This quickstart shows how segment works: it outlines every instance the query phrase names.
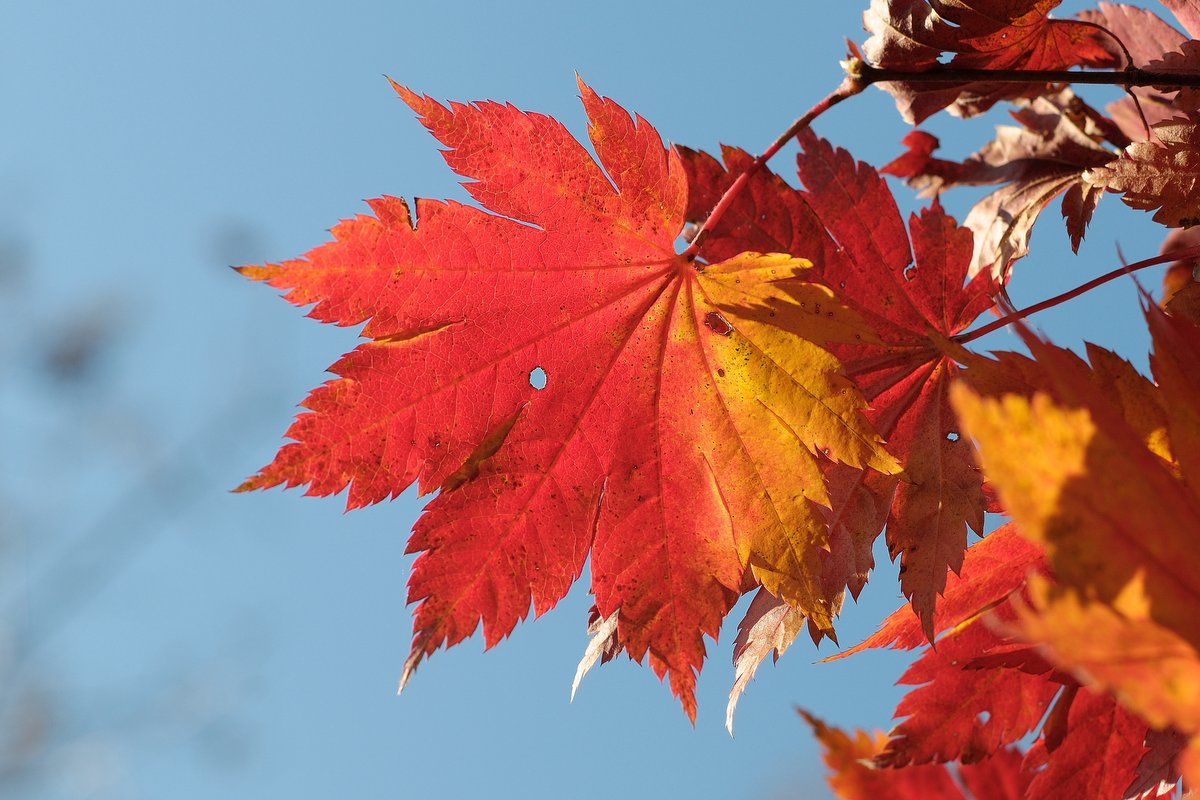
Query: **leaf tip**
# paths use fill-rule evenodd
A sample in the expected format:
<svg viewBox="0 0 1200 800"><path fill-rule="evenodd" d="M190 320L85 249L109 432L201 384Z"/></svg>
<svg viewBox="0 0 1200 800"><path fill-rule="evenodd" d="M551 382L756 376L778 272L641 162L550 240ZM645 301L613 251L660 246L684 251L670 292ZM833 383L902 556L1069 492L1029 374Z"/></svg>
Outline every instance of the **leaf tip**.
<svg viewBox="0 0 1200 800"><path fill-rule="evenodd" d="M419 107L429 99L417 94L407 87L400 84L388 76L384 75L391 87L397 94L410 108L419 113L423 113Z"/></svg>
<svg viewBox="0 0 1200 800"><path fill-rule="evenodd" d="M576 70L575 75L577 86L582 95L586 98L589 96L594 96L596 93L584 80L580 73Z"/></svg>
<svg viewBox="0 0 1200 800"><path fill-rule="evenodd" d="M398 682L397 695L402 694L415 672L417 667L423 659L425 654L424 650L414 644L414 646L404 664L401 675Z"/></svg>
<svg viewBox="0 0 1200 800"><path fill-rule="evenodd" d="M254 265L232 266L231 269L243 276L252 280L261 281L269 281L280 273L280 267L276 265L267 265Z"/></svg>

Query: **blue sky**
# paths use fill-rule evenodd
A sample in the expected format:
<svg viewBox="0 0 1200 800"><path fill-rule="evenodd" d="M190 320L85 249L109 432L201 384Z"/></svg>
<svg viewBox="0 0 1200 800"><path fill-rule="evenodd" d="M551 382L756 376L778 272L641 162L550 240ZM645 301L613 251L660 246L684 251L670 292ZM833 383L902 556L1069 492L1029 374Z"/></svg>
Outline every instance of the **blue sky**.
<svg viewBox="0 0 1200 800"><path fill-rule="evenodd" d="M702 675L695 730L649 670L621 661L593 671L569 705L570 682L586 641L587 586L487 654L477 639L428 660L400 699L393 694L409 637L404 539L421 505L414 497L344 515L340 499L315 500L291 491L232 496L227 490L271 458L299 401L354 339L354 332L316 324L227 266L293 257L323 241L328 227L379 194L466 198L432 140L388 87L384 75L441 99L500 99L557 117L583 137L574 73L653 123L669 140L712 151L720 141L758 150L838 82L845 37L861 40L859 5L768 2L705 7L683 2L550 3L316 2L11 4L3 13L0 84L7 119L0 131L0 306L6 320L0 351L9 377L0 385L0 675L6 675L5 724L16 727L17 709L47 709L45 727L17 785L32 798L610 797L690 794L731 798L821 797L817 748L792 709L797 703L838 724L888 728L904 658L870 653L831 665L802 641L776 666L765 665L742 702L732 740L721 724L732 673L728 626ZM1132 261L1157 252L1157 226L1108 197L1079 258L1069 255L1053 206L1034 236L1034 256L1019 264L1011 294L1021 307L1117 266L1116 243ZM1097 340L1144 365L1146 345L1131 284L1121 282L1034 323L1064 345ZM894 157L905 129L884 93L871 90L820 119L815 129L875 165ZM875 581L844 616L842 642L856 642L899 603L894 569L881 549ZM1001 113L982 121L933 120L928 126L960 157L981 145ZM62 368L62 350L91 348L82 373ZM961 218L967 198L949 195L946 207ZM985 343L995 348L1017 345L1003 332ZM915 207L906 188L896 188L903 209ZM773 165L788 173L787 151Z"/></svg>

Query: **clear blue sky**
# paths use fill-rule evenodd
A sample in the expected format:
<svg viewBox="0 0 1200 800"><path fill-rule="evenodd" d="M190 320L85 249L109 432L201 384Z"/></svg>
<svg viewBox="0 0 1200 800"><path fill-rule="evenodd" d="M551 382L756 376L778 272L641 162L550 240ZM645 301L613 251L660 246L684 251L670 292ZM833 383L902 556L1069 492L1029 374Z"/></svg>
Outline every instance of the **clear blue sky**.
<svg viewBox="0 0 1200 800"><path fill-rule="evenodd" d="M393 694L409 640L404 539L420 507L413 497L345 516L340 499L310 500L293 491L231 496L227 490L271 458L299 401L354 339L354 332L318 325L227 266L293 257L324 241L326 228L379 194L465 198L432 140L386 85L385 74L440 99L501 99L557 117L583 136L574 74L648 119L671 141L711 150L721 141L756 151L837 83L845 36L860 40L860 3L522 2L318 2L9 3L0 53L0 266L5 380L0 385L0 678L6 685L0 720L13 731L21 709L51 709L18 787L30 798L287 798L720 796L726 798L820 797L824 792L815 744L792 710L797 703L838 724L888 728L904 658L872 653L832 665L812 664L821 654L802 641L775 667L765 665L740 706L734 740L723 729L724 698L732 679L730 629L710 651L695 730L649 670L621 661L593 671L569 705L569 685L586 641L586 582L554 611L486 654L477 639L429 659L400 699ZM1080 259L1069 256L1054 207L1048 211L1011 289L1018 306L1040 299L1116 266L1116 241L1132 261L1157 251L1156 226L1107 197ZM1092 338L1144 364L1145 343L1131 286L1119 283L1075 308L1035 322L1065 345ZM816 130L878 165L896 155L904 128L884 93L872 90L820 119ZM876 579L840 627L843 643L856 642L898 603L894 568L880 550ZM929 127L960 158L983 142L1000 113L982 122L934 121ZM61 366L73 346L92 350L83 373ZM946 206L961 218L968 197L949 195ZM1016 346L1010 334L999 334L990 346Z"/></svg>

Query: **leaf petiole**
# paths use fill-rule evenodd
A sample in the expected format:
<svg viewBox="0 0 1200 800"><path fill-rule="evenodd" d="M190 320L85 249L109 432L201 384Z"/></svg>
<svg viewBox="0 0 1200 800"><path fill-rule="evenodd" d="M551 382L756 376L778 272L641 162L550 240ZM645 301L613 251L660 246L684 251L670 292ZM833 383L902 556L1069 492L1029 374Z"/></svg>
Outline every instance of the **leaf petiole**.
<svg viewBox="0 0 1200 800"><path fill-rule="evenodd" d="M751 177L801 131L808 127L815 119L842 101L863 91L868 84L859 80L854 75L848 75L838 87L797 119L737 177L721 196L686 249L680 255L694 261L709 232L713 229L748 183Z"/></svg>
<svg viewBox="0 0 1200 800"><path fill-rule="evenodd" d="M965 344L1038 312L1061 304L1115 279L1141 269L1174 261L1200 258L1200 246L1192 246L1171 251L1161 255L1123 266L1089 281L1073 289L1010 314L1005 315L979 328L958 335L952 338L960 344Z"/></svg>

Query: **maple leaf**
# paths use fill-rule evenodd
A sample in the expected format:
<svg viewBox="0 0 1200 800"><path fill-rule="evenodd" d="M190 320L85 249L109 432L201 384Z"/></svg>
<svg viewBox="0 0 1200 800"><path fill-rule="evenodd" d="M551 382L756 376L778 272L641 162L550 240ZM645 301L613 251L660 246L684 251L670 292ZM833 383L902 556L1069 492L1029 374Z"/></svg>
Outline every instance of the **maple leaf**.
<svg viewBox="0 0 1200 800"><path fill-rule="evenodd" d="M1126 49L1132 58L1132 66L1160 72L1189 72L1193 74L1200 68L1200 51L1195 43L1153 12L1140 7L1102 2L1098 9L1081 12L1080 18L1106 28L1116 37L1109 45L1114 56L1124 60ZM1106 106L1115 121L1132 141L1147 139L1147 124L1156 124L1177 116L1179 111L1195 110L1199 95L1192 89L1179 90L1175 87L1133 87L1127 90L1131 94ZM1178 21L1191 36L1200 38L1200 14L1191 0L1162 3L1173 11ZM1116 45L1118 39L1125 49Z"/></svg>
<svg viewBox="0 0 1200 800"><path fill-rule="evenodd" d="M1103 391L1084 362L1029 335L1026 340L1037 359L1044 386L1056 393L1057 399L1041 391L1028 398L1010 393L997 398L980 397L964 386L956 386L954 403L972 436L978 440L987 474L997 486L1021 533L1045 545L1054 570L1062 582L1099 601L1115 604L1135 580L1144 582L1147 598L1145 615L1194 646L1200 644L1200 584L1197 580L1200 558L1190 541L1200 525L1200 499L1192 489L1195 473L1176 474L1160 452L1151 449L1144 434L1128 422L1119 399ZM1200 351L1200 330L1183 320L1169 320L1155 306L1147 310L1156 343L1156 357L1167 357L1162 341L1173 335L1170 358L1189 365ZM1176 388L1164 389L1168 436L1180 428L1171 419L1191 420L1198 398L1182 380ZM1164 368L1160 383L1178 373ZM1194 437L1185 432L1183 442Z"/></svg>
<svg viewBox="0 0 1200 800"><path fill-rule="evenodd" d="M1026 641L1037 643L1050 662L1074 674L1094 690L1110 692L1128 709L1157 729L1171 728L1189 735L1200 733L1200 659L1195 648L1173 632L1138 614L1133 606L1146 603L1145 595L1140 586L1129 587L1118 602L1124 613L1109 605L1084 599L1078 593L1035 578L1030 585L1030 605L1018 607L1017 617L1009 630Z"/></svg>
<svg viewBox="0 0 1200 800"><path fill-rule="evenodd" d="M956 627L1003 600L1023 586L1029 572L1045 572L1046 566L1042 548L1019 534L1014 525L1008 522L967 549L960 572L948 576L945 590L935 612L933 628L935 637L947 630ZM887 648L911 650L928 642L920 619L908 605L901 607L882 622L876 632L859 644L827 659L837 660L867 649Z"/></svg>
<svg viewBox="0 0 1200 800"><path fill-rule="evenodd" d="M1157 779L1173 784L1173 763L1181 748L1177 740L1149 744L1154 737L1145 720L1120 707L1112 696L1086 691L1074 678L1069 649L1057 650L1058 640L1033 636L1025 626L1031 618L1039 625L1074 625L1034 611L1052 581L1040 547L1022 537L1010 522L968 550L960 577L951 578L939 609L937 649L929 648L900 681L915 686L899 704L895 716L904 718L871 756L873 766L890 768L867 773L935 768L934 762L989 763L1016 741L1034 731L1038 732L1018 774L1029 776L1026 798L1089 797L1096 785L1115 789L1108 796L1134 797ZM835 659L869 647L915 647L922 643L920 624L906 605L889 617L875 635ZM1110 763L1097 765L1085 760L1088 750L1108 749ZM1083 653L1095 653L1109 638L1100 629L1097 642L1083 647ZM1116 368L1100 382L1114 392L1113 376L1125 374ZM1140 664L1152 667L1152 651L1144 651ZM1045 771L1051 776L1033 784L1032 777ZM1152 694L1163 689L1148 685L1142 692ZM1086 623L1077 625L1084 642ZM1081 695L1081 710L1072 710ZM1160 676L1173 675L1169 666Z"/></svg>
<svg viewBox="0 0 1200 800"><path fill-rule="evenodd" d="M1149 744L1153 731L1142 717L1123 706L1113 696L1081 687L1068 671L1057 669L1059 651L1053 649L1043 658L1043 641L1025 639L1024 623L1032 616L1027 595L1014 591L997 604L981 608L968 620L954 627L907 670L900 683L916 685L898 705L895 716L903 718L871 758L871 764L882 772L932 769L936 764L957 761L964 765L987 762L1008 751L1015 742L1035 732L1034 742L1020 765L1020 774L1030 776L1027 793L1015 795L1030 800L1064 797L1135 797L1134 789L1156 776L1168 782L1179 747L1171 751L1170 742L1157 743L1158 753ZM1140 651L1136 642L1131 655L1152 672L1152 650ZM1052 582L1044 576L1030 579L1035 595ZM1168 667L1153 677L1180 677L1178 671ZM1088 753L1105 752L1103 763L1091 763ZM1162 689L1144 687L1143 694L1154 694ZM1092 645L1089 652L1095 652L1103 645ZM1110 670L1119 671L1115 658ZM1092 688L1104 689L1103 681ZM1102 630L1099 640L1108 641Z"/></svg>
<svg viewBox="0 0 1200 800"><path fill-rule="evenodd" d="M705 241L702 251L721 255L767 245L806 255L814 264L813 271L834 290L839 299L868 321L877 338L832 347L873 406L870 416L905 469L886 520L889 549L901 561L902 587L924 620L931 620L937 594L945 585L947 569L958 570L966 544L966 527L981 532L984 501L970 441L961 436L945 393L958 368L944 353L944 340L966 329L992 302L993 282L984 274L966 283L972 248L970 232L956 225L937 204L912 217L906 229L887 184L874 169L807 131L798 136L802 149L797 162L803 192L761 169ZM727 187L749 157L739 151L726 148L724 168L709 156L688 151L683 154L690 181L705 199ZM847 502L869 506L891 495L892 484L862 484L846 489ZM868 543L878 534L878 521L865 513L852 536ZM688 215L703 215L702 206L694 203Z"/></svg>
<svg viewBox="0 0 1200 800"><path fill-rule="evenodd" d="M1069 797L1117 798L1130 796L1125 792L1139 780L1137 770L1147 752L1144 744L1148 731L1145 723L1105 695L1082 690L1069 695L1061 739L1052 751L1048 748L1044 737L1026 753L1025 763L1031 771L1043 766L1030 783L1027 796L1032 800Z"/></svg>
<svg viewBox="0 0 1200 800"><path fill-rule="evenodd" d="M1009 599L1023 588L1029 574L1045 573L1046 567L1040 546L1023 539L1009 523L968 549L959 575L950 577L935 619L935 634L942 634L936 650L930 649L904 673L899 683L918 686L902 699L895 716L907 718L892 731L890 741L876 755L878 765L894 767L960 759L965 763L977 761L1016 741L1035 728L1065 679L1052 673L1052 666L1038 657L1027 647L992 631L993 618L1014 619ZM894 612L871 637L855 647L828 660L842 658L865 649L885 647L911 649L925 642L921 622L907 605ZM988 613L987 625L981 617Z"/></svg>
<svg viewBox="0 0 1200 800"><path fill-rule="evenodd" d="M909 150L880 170L903 178L924 196L935 196L944 189L959 186L1001 185L974 205L962 224L975 234L970 276L989 268L997 279L1007 279L1012 262L1026 255L1032 228L1042 210L1058 195L1063 194L1062 208L1073 250L1077 250L1103 190L1083 183L1084 171L1111 162L1117 155L1099 144L1105 133L1087 113L1087 107L1068 89L1036 98L1012 113L1021 126L998 126L996 138L961 163L932 157L939 140L923 131L912 131L902 140Z"/></svg>
<svg viewBox="0 0 1200 800"><path fill-rule="evenodd" d="M808 263L785 255L745 254L713 264L696 264L674 252L689 189L678 156L664 148L655 128L580 84L598 165L557 121L493 102L446 106L393 85L446 148L443 155L484 210L456 203L417 200L415 226L404 201L391 197L370 201L374 214L339 223L330 242L294 261L241 270L280 289L320 321L363 326L364 343L332 367L337 377L311 393L276 459L240 489L308 484L307 494L329 495L349 487L348 508L394 497L415 481L422 493L441 490L418 521L407 549L418 554L408 586L416 633L401 685L426 655L471 635L482 621L486 646L494 645L533 609L539 616L565 595L589 556L598 618L617 616L617 638L627 654L665 676L693 719L695 677L704 659L703 635L713 636L741 590L744 572L828 628L832 619L817 573L828 500L819 462L825 459L892 473L898 470L863 414L864 403L831 355L814 342L861 336L862 324L823 287L802 281ZM529 380L536 369L546 376L542 389Z"/></svg>
<svg viewBox="0 0 1200 800"><path fill-rule="evenodd" d="M976 0L874 0L864 15L864 27L871 35L861 49L874 66L910 70L937 70L944 54L953 54L947 65L953 68L1051 70L1077 66L1108 67L1121 63L1108 49L1107 33L1093 25L1077 21L1050 19L1048 14L1061 0L1005 0L1001 3ZM897 108L906 121L916 124L946 107L955 115L967 117L982 113L1001 100L1038 96L1046 90L1046 84L1005 84L978 82L933 85L910 82L888 82L879 84L896 98Z"/></svg>
<svg viewBox="0 0 1200 800"><path fill-rule="evenodd" d="M939 763L881 770L872 763L886 745L887 737L880 733L872 734L860 730L850 734L827 724L802 709L797 711L811 727L823 747L823 759L830 771L828 782L838 797L848 800L877 800L882 797L897 800L1023 800L1034 774L1024 769L1022 755L1012 747L1001 750L990 757L973 764L960 766L955 771L966 792L960 787L949 769Z"/></svg>
<svg viewBox="0 0 1200 800"><path fill-rule="evenodd" d="M1122 194L1122 200L1133 208L1141 210L1157 210L1152 219L1169 227L1186 227L1200 223L1200 123L1195 119L1173 119L1153 125L1156 142L1136 142L1125 149L1119 158L1110 164L1093 168L1084 174L1084 181L1091 186Z"/></svg>
<svg viewBox="0 0 1200 800"><path fill-rule="evenodd" d="M930 649L901 676L900 684L918 686L903 697L894 715L903 719L891 733L891 740L876 760L882 767L959 760L969 764L1021 739L1037 727L1062 685L1049 677L1053 666L1039 660L1036 668L972 668L972 658L993 655L1007 643L978 619L940 640L936 650Z"/></svg>

